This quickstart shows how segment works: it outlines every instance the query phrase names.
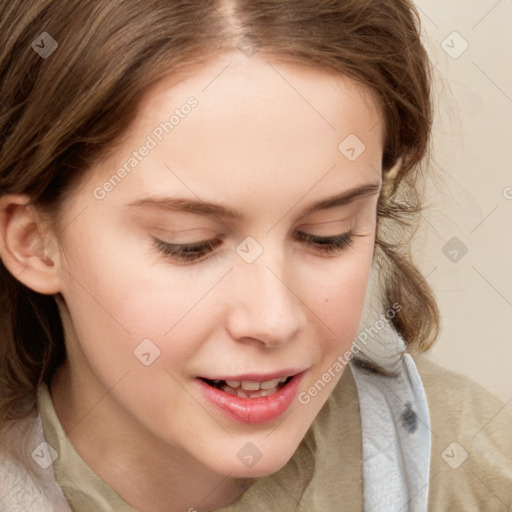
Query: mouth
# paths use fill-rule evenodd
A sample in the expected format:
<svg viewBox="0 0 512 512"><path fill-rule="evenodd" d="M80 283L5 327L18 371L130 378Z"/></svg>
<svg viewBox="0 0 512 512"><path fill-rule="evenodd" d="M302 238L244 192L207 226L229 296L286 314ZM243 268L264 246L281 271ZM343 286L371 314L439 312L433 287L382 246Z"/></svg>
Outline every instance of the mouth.
<svg viewBox="0 0 512 512"><path fill-rule="evenodd" d="M285 387L291 381L294 376L292 376L270 379L265 381L249 380L231 380L199 378L204 382L212 387L230 395L246 399L251 399L270 396L275 394Z"/></svg>
<svg viewBox="0 0 512 512"><path fill-rule="evenodd" d="M259 424L271 421L282 415L291 405L298 392L299 386L308 370L303 368L301 371L285 370L278 373L262 375L258 374L247 374L234 377L218 378L212 378L200 377L196 378L200 390L208 405L228 416L232 420L248 424Z"/></svg>

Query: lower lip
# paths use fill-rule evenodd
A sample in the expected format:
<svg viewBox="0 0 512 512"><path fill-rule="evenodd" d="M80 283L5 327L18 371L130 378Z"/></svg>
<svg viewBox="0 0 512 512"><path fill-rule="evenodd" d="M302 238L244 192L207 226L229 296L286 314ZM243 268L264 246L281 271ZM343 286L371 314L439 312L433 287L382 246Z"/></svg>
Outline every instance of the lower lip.
<svg viewBox="0 0 512 512"><path fill-rule="evenodd" d="M299 386L304 376L305 372L301 372L293 377L285 386L272 395L264 397L248 398L242 398L237 396L231 395L209 385L200 379L197 379L203 392L209 400L233 419L237 421L249 424L266 423L280 416L289 408L295 397Z"/></svg>

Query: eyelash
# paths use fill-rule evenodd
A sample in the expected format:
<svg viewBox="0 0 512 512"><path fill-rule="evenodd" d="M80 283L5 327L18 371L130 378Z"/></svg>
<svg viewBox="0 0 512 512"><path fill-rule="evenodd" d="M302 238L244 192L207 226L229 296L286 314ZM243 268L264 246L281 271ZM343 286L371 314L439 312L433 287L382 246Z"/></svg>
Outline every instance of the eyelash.
<svg viewBox="0 0 512 512"><path fill-rule="evenodd" d="M222 241L215 240L188 245L172 244L167 243L159 239L152 237L154 241L154 247L165 255L184 262L196 261L216 248ZM340 235L325 237L320 237L301 232L298 232L298 239L305 242L309 246L313 246L318 249L321 253L330 255L339 253L353 244L356 235L353 230Z"/></svg>

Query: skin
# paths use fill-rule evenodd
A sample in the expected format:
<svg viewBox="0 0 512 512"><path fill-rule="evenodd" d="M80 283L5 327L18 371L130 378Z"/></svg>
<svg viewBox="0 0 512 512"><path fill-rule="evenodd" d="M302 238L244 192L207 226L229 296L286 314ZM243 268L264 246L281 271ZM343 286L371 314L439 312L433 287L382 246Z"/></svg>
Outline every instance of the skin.
<svg viewBox="0 0 512 512"><path fill-rule="evenodd" d="M3 260L17 278L40 293L56 294L66 330L67 360L50 385L57 415L74 446L86 463L132 506L146 512L197 509L212 510L231 503L255 477L271 474L287 464L342 374L337 375L307 406L295 400L285 415L267 423L247 426L218 411L201 393L195 377L252 372L265 373L292 367L308 369L298 391L306 392L351 344L358 333L375 242L377 194L360 197L349 204L303 216L312 203L369 182L380 186L384 131L379 110L369 94L349 78L257 56L249 59L240 53L218 57L184 78L169 77L149 90L125 139L108 160L90 170L58 220L64 231L45 235L58 249L45 256L30 250L44 227L34 211L25 209L23 196L2 197ZM153 129L192 95L200 103L102 200L92 195L142 144ZM244 213L241 220L202 217L191 213L129 208L128 203L152 194L184 197L228 205ZM158 251L152 244L152 236L178 245L222 238L222 244L200 262L181 262ZM296 238L298 230L317 236L339 235L354 228L353 244L330 256ZM352 163L337 149L348 134L357 134L367 149ZM133 353L143 339L150 339L160 350L160 356L146 367ZM264 250L250 265L235 250L250 235ZM236 454L248 441L257 446L263 456L251 469L242 464ZM29 228L36 217L39 230Z"/></svg>

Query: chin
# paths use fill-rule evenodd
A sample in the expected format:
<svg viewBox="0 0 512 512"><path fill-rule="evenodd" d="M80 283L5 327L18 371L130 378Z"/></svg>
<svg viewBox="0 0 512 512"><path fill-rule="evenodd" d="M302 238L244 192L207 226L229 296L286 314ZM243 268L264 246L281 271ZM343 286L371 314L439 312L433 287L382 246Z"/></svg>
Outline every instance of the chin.
<svg viewBox="0 0 512 512"><path fill-rule="evenodd" d="M238 448L235 453L235 458L230 457L227 461L224 453L224 459L219 457L220 467L215 468L216 472L236 478L254 478L267 476L278 471L287 464L294 454L297 448L297 445L275 447L270 444L259 450L250 441L242 444L242 449ZM257 439L254 444L258 444Z"/></svg>
<svg viewBox="0 0 512 512"><path fill-rule="evenodd" d="M238 467L229 473L231 477L238 478L253 478L264 477L272 474L278 471L283 467L284 467L289 460L293 455L292 453L290 457L283 460L276 461L271 463L263 464L262 465L261 461L257 463L251 468L244 468Z"/></svg>

